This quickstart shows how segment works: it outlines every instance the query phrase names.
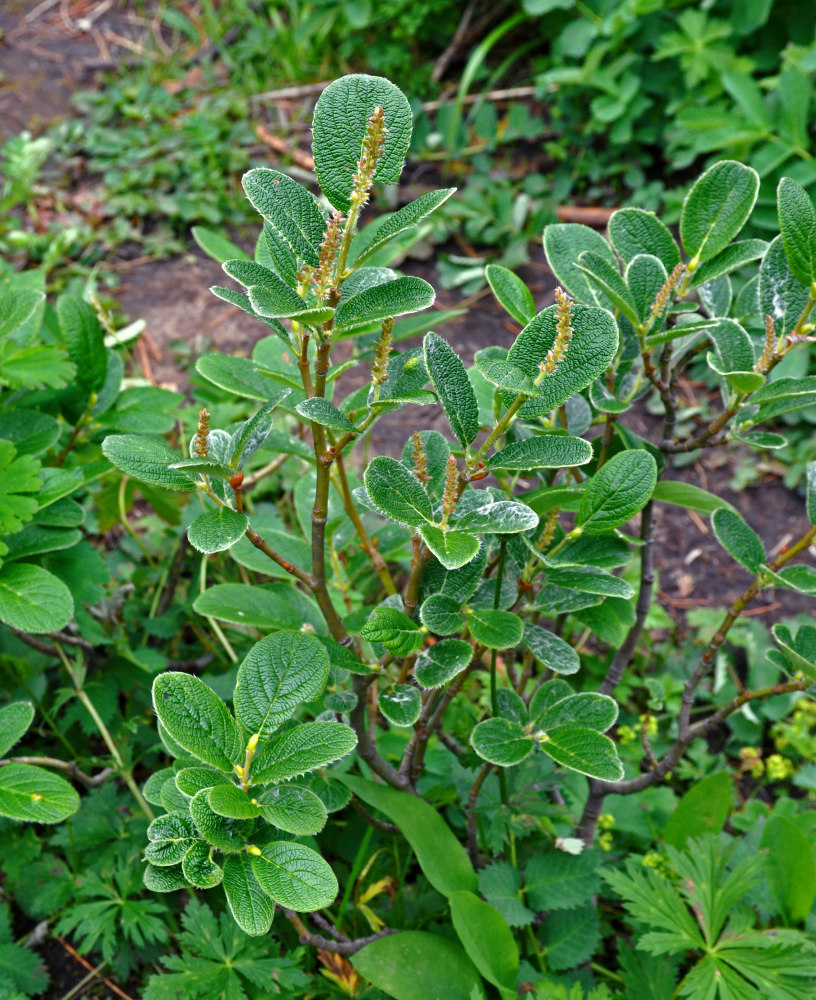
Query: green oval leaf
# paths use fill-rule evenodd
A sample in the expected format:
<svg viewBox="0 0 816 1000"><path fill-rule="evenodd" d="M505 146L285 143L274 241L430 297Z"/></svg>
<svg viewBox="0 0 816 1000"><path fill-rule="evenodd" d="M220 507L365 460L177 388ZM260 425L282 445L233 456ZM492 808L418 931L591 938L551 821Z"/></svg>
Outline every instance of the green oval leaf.
<svg viewBox="0 0 816 1000"><path fill-rule="evenodd" d="M237 724L230 714L226 706L202 680L189 674L178 672L169 672L158 676L153 683L153 704L158 718L172 739L190 753L206 763L223 771L232 771L233 765L243 761L244 743Z"/></svg>
<svg viewBox="0 0 816 1000"><path fill-rule="evenodd" d="M9 750L19 741L28 729L34 717L34 709L32 703L19 701L0 707L0 757L4 757Z"/></svg>
<svg viewBox="0 0 816 1000"><path fill-rule="evenodd" d="M432 383L454 433L462 446L466 448L477 436L479 429L479 409L475 394L462 361L444 340L435 333L431 332L426 335L423 344L425 363Z"/></svg>
<svg viewBox="0 0 816 1000"><path fill-rule="evenodd" d="M484 978L497 987L504 1000L513 1000L517 997L516 984L519 968L519 950L511 930L498 910L472 893L459 891L452 894L449 899L453 926L466 952Z"/></svg>
<svg viewBox="0 0 816 1000"><path fill-rule="evenodd" d="M616 528L626 523L643 508L651 497L657 482L657 465L652 455L644 450L631 450L617 453L592 477L583 494L576 519L576 524L581 527L583 533L595 534Z"/></svg>
<svg viewBox="0 0 816 1000"><path fill-rule="evenodd" d="M703 262L716 256L737 236L752 212L759 190L759 176L755 170L734 160L723 160L715 164L702 174L686 196L681 214L680 231L683 248L689 256Z"/></svg>
<svg viewBox="0 0 816 1000"><path fill-rule="evenodd" d="M627 207L614 212L610 217L608 227L609 239L627 265L638 255L653 255L661 261L668 273L680 262L680 251L669 229L652 213L641 209Z"/></svg>
<svg viewBox="0 0 816 1000"><path fill-rule="evenodd" d="M563 766L595 778L608 781L620 781L624 775L624 770L613 742L605 735L589 728L564 726L547 733L546 738L540 745L542 750Z"/></svg>
<svg viewBox="0 0 816 1000"><path fill-rule="evenodd" d="M331 905L338 892L337 879L327 862L315 851L299 843L277 842L263 846L261 855L253 855L251 862L253 872L261 888L269 897L282 906L300 912L315 910Z"/></svg>
<svg viewBox="0 0 816 1000"><path fill-rule="evenodd" d="M326 225L316 200L306 188L285 174L268 168L255 168L245 174L242 183L248 199L255 209L279 232L285 237L299 257L312 266L318 266L318 249L322 241Z"/></svg>
<svg viewBox="0 0 816 1000"><path fill-rule="evenodd" d="M433 525L425 525L418 528L421 538L443 566L449 569L456 569L465 565L475 558L480 548L480 540L475 536L462 531L454 530L444 530Z"/></svg>
<svg viewBox="0 0 816 1000"><path fill-rule="evenodd" d="M419 625L401 611L388 607L377 607L360 631L361 637L369 641L382 643L394 656L404 657L422 647L424 637Z"/></svg>
<svg viewBox="0 0 816 1000"><path fill-rule="evenodd" d="M731 782L727 772L720 771L705 778L696 784L683 796L672 813L663 831L663 840L680 851L689 839L709 833L717 834L721 832L727 820L731 807L732 793Z"/></svg>
<svg viewBox="0 0 816 1000"><path fill-rule="evenodd" d="M257 880L253 870L250 856L244 853L229 856L225 859L223 875L223 886L231 914L240 928L246 933L253 936L259 936L267 934L271 926L275 910L275 904L262 889Z"/></svg>
<svg viewBox="0 0 816 1000"><path fill-rule="evenodd" d="M513 442L494 454L486 464L486 468L519 471L527 471L543 468L570 468L585 464L592 459L592 448L591 443L580 438L556 434L550 434Z"/></svg>
<svg viewBox="0 0 816 1000"><path fill-rule="evenodd" d="M60 630L70 621L74 613L74 602L68 587L56 576L39 566L22 563L14 563L0 567L0 620L11 627L27 633L40 633Z"/></svg>
<svg viewBox="0 0 816 1000"><path fill-rule="evenodd" d="M273 738L262 748L253 761L251 771L253 782L264 783L281 781L296 777L325 766L347 755L356 746L357 740L354 731L342 723L328 721L302 723Z"/></svg>
<svg viewBox="0 0 816 1000"><path fill-rule="evenodd" d="M378 322L382 320L420 311L433 305L435 298L434 289L429 283L418 277L404 276L391 281L368 288L361 292L348 298L341 298L335 317L335 329L339 331L358 325Z"/></svg>
<svg viewBox="0 0 816 1000"><path fill-rule="evenodd" d="M247 517L226 506L220 506L198 516L190 525L187 532L189 541L198 551L209 554L227 550L244 535L249 523Z"/></svg>
<svg viewBox="0 0 816 1000"><path fill-rule="evenodd" d="M788 177L783 177L779 183L777 193L779 225L786 256L792 273L802 284L809 285L816 280L816 211L809 195L799 183Z"/></svg>
<svg viewBox="0 0 816 1000"><path fill-rule="evenodd" d="M473 748L480 757L488 762L504 767L512 766L524 760L533 751L533 740L517 721L496 717L484 721L476 725L471 733L470 742Z"/></svg>
<svg viewBox="0 0 816 1000"><path fill-rule="evenodd" d="M759 536L733 508L720 507L712 513L711 521L715 536L720 543L733 558L752 573L757 574L766 561L764 547Z"/></svg>
<svg viewBox="0 0 816 1000"><path fill-rule="evenodd" d="M484 1000L485 994L478 971L459 945L445 938L422 931L405 931L375 941L367 945L350 959L354 968L379 989L395 1000L429 1000L438 996L448 1000Z"/></svg>
<svg viewBox="0 0 816 1000"><path fill-rule="evenodd" d="M436 643L423 651L417 660L414 669L414 675L417 681L423 688L430 689L441 687L446 684L467 667L471 660L473 653L471 645L467 641L456 639L447 639Z"/></svg>
<svg viewBox="0 0 816 1000"><path fill-rule="evenodd" d="M294 785L283 784L267 790L257 800L260 814L266 821L286 832L299 836L313 835L322 830L326 822L328 813L325 806L319 797L309 789Z"/></svg>
<svg viewBox="0 0 816 1000"><path fill-rule="evenodd" d="M191 491L196 489L195 478L180 471L171 470L170 466L182 457L167 445L163 439L147 435L133 434L107 436L102 445L102 451L111 463L127 475L138 480L167 489L179 491Z"/></svg>
<svg viewBox="0 0 816 1000"><path fill-rule="evenodd" d="M535 316L535 305L532 293L523 280L508 269L499 264L489 264L485 270L485 276L499 304L522 326L526 325Z"/></svg>
<svg viewBox="0 0 816 1000"><path fill-rule="evenodd" d="M42 768L20 763L12 763L0 768L0 815L19 821L52 824L58 823L77 812L80 803L78 794L65 779Z"/></svg>
<svg viewBox="0 0 816 1000"><path fill-rule="evenodd" d="M422 706L420 693L417 688L409 684L397 684L380 691L378 695L378 706L383 716L396 727L411 727L418 720Z"/></svg>
<svg viewBox="0 0 816 1000"><path fill-rule="evenodd" d="M535 624L524 624L523 645L533 654L534 658L546 668L558 674L568 675L576 673L580 668L580 660L577 652L573 646L554 634Z"/></svg>

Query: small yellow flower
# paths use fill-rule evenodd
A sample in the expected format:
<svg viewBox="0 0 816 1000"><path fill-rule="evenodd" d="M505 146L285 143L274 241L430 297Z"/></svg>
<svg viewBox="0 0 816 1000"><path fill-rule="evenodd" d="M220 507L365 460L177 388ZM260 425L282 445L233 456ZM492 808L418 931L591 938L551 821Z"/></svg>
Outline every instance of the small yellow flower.
<svg viewBox="0 0 816 1000"><path fill-rule="evenodd" d="M628 745L636 741L637 737L637 729L627 725L618 726L617 732L618 740L621 745Z"/></svg>
<svg viewBox="0 0 816 1000"><path fill-rule="evenodd" d="M791 761L779 754L772 754L767 761L767 774L769 779L773 781L786 780L793 776L795 769Z"/></svg>
<svg viewBox="0 0 816 1000"><path fill-rule="evenodd" d="M605 832L600 835L598 839L599 846L603 851L607 852L611 851L613 844L613 838L611 833Z"/></svg>
<svg viewBox="0 0 816 1000"><path fill-rule="evenodd" d="M610 830L615 824L615 819L613 815L609 813L600 814L598 821L598 826L603 830Z"/></svg>

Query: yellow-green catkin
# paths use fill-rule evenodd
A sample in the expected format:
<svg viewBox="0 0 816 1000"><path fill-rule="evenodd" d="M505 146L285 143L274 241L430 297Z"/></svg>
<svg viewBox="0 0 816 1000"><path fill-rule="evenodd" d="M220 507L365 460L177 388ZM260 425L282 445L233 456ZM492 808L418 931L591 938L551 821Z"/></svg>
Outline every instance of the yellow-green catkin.
<svg viewBox="0 0 816 1000"><path fill-rule="evenodd" d="M428 483L430 479L428 468L426 451L422 443L420 433L415 431L411 436L413 472L417 479L424 485Z"/></svg>
<svg viewBox="0 0 816 1000"><path fill-rule="evenodd" d="M350 196L352 208L358 210L367 203L374 180L378 164L383 152L387 130L385 126L385 118L383 109L377 106L369 119L365 137L362 146L362 151L353 180L352 190Z"/></svg>
<svg viewBox="0 0 816 1000"><path fill-rule="evenodd" d="M371 372L371 384L374 389L375 400L379 398L380 388L387 378L388 364L392 342L392 334L394 323L394 318L387 318L382 324L380 337L375 348L375 356Z"/></svg>
<svg viewBox="0 0 816 1000"><path fill-rule="evenodd" d="M450 455L447 462L446 469L446 478L442 501L442 527L446 526L450 517L455 510L459 498L458 481L458 471L456 459L454 455Z"/></svg>
<svg viewBox="0 0 816 1000"><path fill-rule="evenodd" d="M765 315L765 343L762 353L758 359L754 366L754 371L763 374L767 373L773 360L776 349L776 333L773 318L769 315Z"/></svg>
<svg viewBox="0 0 816 1000"><path fill-rule="evenodd" d="M199 411L197 428L193 444L194 457L203 458L208 457L208 439L210 431L210 417L208 409L204 408Z"/></svg>
<svg viewBox="0 0 816 1000"><path fill-rule="evenodd" d="M648 326L651 327L663 313L667 305L670 295L683 273L684 269L683 263L679 262L674 268L658 292L652 305L650 318Z"/></svg>
<svg viewBox="0 0 816 1000"><path fill-rule="evenodd" d="M311 282L319 298L324 299L335 282L335 267L342 240L342 232L344 217L340 211L335 211L332 215L319 250L319 259L318 264L311 276Z"/></svg>
<svg viewBox="0 0 816 1000"><path fill-rule="evenodd" d="M572 318L572 302L561 288L556 288L555 294L557 310L556 337L551 348L547 353L546 359L539 364L540 373L536 380L537 383L550 374L554 373L566 354L573 335Z"/></svg>

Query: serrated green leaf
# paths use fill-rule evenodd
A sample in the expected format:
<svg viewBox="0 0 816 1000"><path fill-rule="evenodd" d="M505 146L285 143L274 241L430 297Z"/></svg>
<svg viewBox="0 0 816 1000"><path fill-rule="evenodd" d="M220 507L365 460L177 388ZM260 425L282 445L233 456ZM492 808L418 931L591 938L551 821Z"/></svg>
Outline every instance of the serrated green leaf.
<svg viewBox="0 0 816 1000"><path fill-rule="evenodd" d="M553 372L545 377L538 386L539 396L526 402L518 413L523 419L544 415L561 405L571 396L583 389L605 372L615 357L618 345L618 331L614 318L606 310L575 304L571 313L572 336L564 356ZM522 330L509 352L507 360L520 368L533 379L539 376L541 363L545 362L557 336L557 306L551 306L540 313Z"/></svg>
<svg viewBox="0 0 816 1000"><path fill-rule="evenodd" d="M493 293L499 303L521 326L525 326L535 316L535 305L532 293L525 283L509 269L497 264L489 264L485 270L485 275Z"/></svg>
<svg viewBox="0 0 816 1000"><path fill-rule="evenodd" d="M653 308L660 292L668 277L666 269L659 257L645 253L637 255L630 260L626 267L625 278L634 307L641 323L645 325L650 323ZM669 305L670 297L666 302L663 313L658 316L651 328L658 328Z"/></svg>
<svg viewBox="0 0 816 1000"><path fill-rule="evenodd" d="M231 779L223 772L205 767L186 767L176 773L174 778L177 789L187 796L192 797L202 789L208 789L218 785L232 785ZM153 775L144 786L147 791Z"/></svg>
<svg viewBox="0 0 816 1000"><path fill-rule="evenodd" d="M590 903L600 888L600 875L598 869L598 857L591 851L585 851L578 855L572 855L560 850L537 852L530 860L525 871L525 895L531 907L537 911L546 910L552 911L570 909Z"/></svg>
<svg viewBox="0 0 816 1000"><path fill-rule="evenodd" d="M433 305L435 298L434 289L429 283L418 277L405 276L383 284L368 288L356 295L341 299L335 315L335 328L339 331L358 325L378 322L382 320L420 311Z"/></svg>
<svg viewBox="0 0 816 1000"><path fill-rule="evenodd" d="M239 668L233 700L237 719L247 732L260 734L261 739L268 737L280 724L291 716L299 704L313 700L323 691L328 678L329 658L322 644L312 635L300 632L282 631L266 637L252 647Z"/></svg>
<svg viewBox="0 0 816 1000"><path fill-rule="evenodd" d="M307 788L289 784L283 784L267 790L257 800L261 816L268 822L286 832L299 836L314 835L324 828L328 814L325 805L315 793Z"/></svg>
<svg viewBox="0 0 816 1000"><path fill-rule="evenodd" d="M540 938L545 950L548 967L556 972L575 968L590 958L594 953L600 939L599 921L595 906L591 905L578 909L559 911L550 915L542 926Z"/></svg>
<svg viewBox="0 0 816 1000"><path fill-rule="evenodd" d="M423 643L423 634L416 622L399 610L388 607L377 607L360 631L361 637L369 641L382 643L395 656L404 657L421 648Z"/></svg>
<svg viewBox="0 0 816 1000"><path fill-rule="evenodd" d="M189 883L198 888L205 889L212 888L220 883L223 877L223 870L212 859L212 846L201 840L197 840L191 846L186 853L182 861L182 873Z"/></svg>
<svg viewBox="0 0 816 1000"><path fill-rule="evenodd" d="M245 933L254 936L267 935L272 924L275 910L275 904L262 889L255 876L250 856L245 853L229 856L225 859L223 877L223 886L231 914L238 925Z"/></svg>
<svg viewBox="0 0 816 1000"><path fill-rule="evenodd" d="M473 654L473 649L467 641L456 639L447 639L436 643L421 653L416 662L414 669L414 675L417 681L423 688L430 689L442 687L468 666Z"/></svg>
<svg viewBox="0 0 816 1000"><path fill-rule="evenodd" d="M368 944L351 958L353 967L376 987L395 1000L428 1000L432 997L442 997L446 1000L484 1000L485 994L478 971L458 943L424 931L404 931L397 935L390 935Z"/></svg>
<svg viewBox="0 0 816 1000"><path fill-rule="evenodd" d="M252 825L244 820L224 817L212 809L209 802L210 789L202 789L190 800L190 814L199 835L218 850L234 852L244 850L246 839Z"/></svg>
<svg viewBox="0 0 816 1000"><path fill-rule="evenodd" d="M715 536L720 543L733 558L752 573L757 574L766 560L764 547L758 535L734 509L722 507L714 511L711 521Z"/></svg>
<svg viewBox="0 0 816 1000"><path fill-rule="evenodd" d="M370 462L364 473L364 484L371 502L380 513L393 520L415 527L420 527L433 521L433 513L430 498L423 486L413 473L395 459L385 456L378 456Z"/></svg>
<svg viewBox="0 0 816 1000"><path fill-rule="evenodd" d="M651 454L644 450L632 450L617 453L593 475L583 494L575 522L586 533L597 534L623 525L645 506L653 493L657 480L657 465Z"/></svg>
<svg viewBox="0 0 816 1000"><path fill-rule="evenodd" d="M503 917L496 908L469 892L460 891L451 894L449 900L454 928L466 952L484 978L498 988L500 995L507 1000L513 1000L517 997L516 980L519 969L519 953L517 944Z"/></svg>
<svg viewBox="0 0 816 1000"><path fill-rule="evenodd" d="M586 277L576 266L580 255L586 251L594 252L606 260L611 267L617 266L614 254L606 241L599 233L585 225L570 223L557 223L545 226L543 236L543 244L548 263L558 282L580 302L592 305L599 305L602 298Z"/></svg>
<svg viewBox="0 0 816 1000"><path fill-rule="evenodd" d="M143 881L145 888L152 892L167 893L175 891L186 886L186 882L180 865L161 867L148 863L144 866Z"/></svg>
<svg viewBox="0 0 816 1000"><path fill-rule="evenodd" d="M479 411L475 394L462 361L444 340L432 331L426 335L423 344L425 363L432 383L454 433L462 446L467 447L477 436L479 429Z"/></svg>
<svg viewBox="0 0 816 1000"><path fill-rule="evenodd" d="M251 819L261 814L258 806L251 798L249 794L230 781L225 782L216 784L208 790L207 801L209 806L213 812L222 817L240 820Z"/></svg>
<svg viewBox="0 0 816 1000"><path fill-rule="evenodd" d="M61 630L74 615L74 603L70 590L57 576L39 566L23 563L13 563L0 568L0 621L11 627L27 633L41 633Z"/></svg>
<svg viewBox="0 0 816 1000"><path fill-rule="evenodd" d="M378 107L384 112L385 139L374 177L381 183L396 183L399 179L410 142L412 127L412 112L406 97L399 88L385 78L363 74L348 74L333 82L323 91L316 104L313 119L313 151L317 176L324 195L335 208L348 213L351 206L350 198L358 163L371 117Z"/></svg>
<svg viewBox="0 0 816 1000"><path fill-rule="evenodd" d="M558 674L568 675L576 673L580 668L580 659L574 647L556 635L535 624L524 624L523 645L533 654L534 658L546 668Z"/></svg>
<svg viewBox="0 0 816 1000"><path fill-rule="evenodd" d="M790 177L783 177L779 183L777 194L779 226L786 256L792 273L802 284L809 285L816 280L816 210L808 194L802 186Z"/></svg>
<svg viewBox="0 0 816 1000"><path fill-rule="evenodd" d="M502 649L514 647L520 643L523 633L523 628L521 620L518 616L508 611L478 608L468 610L467 619L471 634L476 641L490 649Z"/></svg>
<svg viewBox="0 0 816 1000"><path fill-rule="evenodd" d="M79 810L79 797L71 785L63 778L40 767L19 763L12 763L0 768L0 815L19 821L49 824L59 823Z"/></svg>
<svg viewBox="0 0 816 1000"><path fill-rule="evenodd" d="M180 460L181 456L170 448L163 439L146 435L129 434L107 436L102 445L102 452L109 461L128 476L153 485L176 491L191 491L196 489L195 478L187 474L169 469L172 464Z"/></svg>
<svg viewBox="0 0 816 1000"><path fill-rule="evenodd" d="M310 397L295 405L295 410L305 419L320 425L345 433L354 433L355 429L353 425L345 415L331 403L323 397Z"/></svg>
<svg viewBox="0 0 816 1000"><path fill-rule="evenodd" d="M378 707L383 716L396 727L411 727L418 720L422 706L420 691L411 684L396 684L381 690L378 695Z"/></svg>
<svg viewBox="0 0 816 1000"><path fill-rule="evenodd" d="M716 256L737 236L752 212L759 190L759 177L755 170L733 160L723 160L715 164L702 174L686 196L681 214L680 231L683 248L689 256L703 262Z"/></svg>
<svg viewBox="0 0 816 1000"><path fill-rule="evenodd" d="M315 199L308 190L285 174L268 168L254 168L244 175L242 182L247 197L255 209L278 231L285 237L299 257L312 266L318 266L318 248L321 244L326 226Z"/></svg>
<svg viewBox="0 0 816 1000"><path fill-rule="evenodd" d="M608 781L620 781L624 775L623 766L618 756L614 743L606 736L592 729L566 726L546 733L547 739L540 744L542 750L563 766L595 778Z"/></svg>
<svg viewBox="0 0 816 1000"><path fill-rule="evenodd" d="M238 726L224 704L202 680L189 674L178 672L169 672L158 676L153 683L153 703L157 716L171 738L191 754L208 764L223 771L233 771L233 765L243 761L244 744Z"/></svg>
<svg viewBox="0 0 816 1000"><path fill-rule="evenodd" d="M433 887L445 897L458 890L476 892L478 888L476 874L464 848L436 809L422 798L346 774L338 774L337 779L368 805L382 812L392 822L398 826L413 850L425 876Z"/></svg>
<svg viewBox="0 0 816 1000"><path fill-rule="evenodd" d="M19 701L3 706L0 710L0 757L4 757L7 753L22 737L28 729L34 717L34 709L32 703Z"/></svg>
<svg viewBox="0 0 816 1000"><path fill-rule="evenodd" d="M481 758L498 766L507 767L517 764L529 756L533 749L533 741L518 722L498 717L485 720L474 727L470 739L471 746Z"/></svg>
<svg viewBox="0 0 816 1000"><path fill-rule="evenodd" d="M281 781L304 774L334 762L345 756L353 750L357 741L355 734L349 727L337 722L311 722L298 725L271 739L259 752L253 761L251 772L253 782L264 783Z"/></svg>
<svg viewBox="0 0 816 1000"><path fill-rule="evenodd" d="M443 566L449 569L456 569L465 565L475 558L480 548L480 540L475 536L459 530L445 530L429 524L419 527L418 531L423 541Z"/></svg>
<svg viewBox="0 0 816 1000"><path fill-rule="evenodd" d="M556 434L549 434L513 442L494 454L486 463L486 468L519 471L527 471L542 468L571 468L585 464L592 459L592 447L590 443L580 438Z"/></svg>
<svg viewBox="0 0 816 1000"><path fill-rule="evenodd" d="M107 369L108 359L104 344L105 332L93 307L78 296L64 294L57 299L57 313L61 332L67 346L69 357L76 367L76 382L85 392L93 392L99 389L104 382Z"/></svg>
<svg viewBox="0 0 816 1000"><path fill-rule="evenodd" d="M151 864L162 867L180 864L188 851L197 838L195 827L191 818L186 812L170 812L155 819L148 828L147 834L149 842L145 850L145 856Z"/></svg>
<svg viewBox="0 0 816 1000"><path fill-rule="evenodd" d="M609 238L616 250L627 265L638 255L654 255L661 261L668 273L680 262L680 251L670 231L654 214L641 209L627 207L614 212L610 217L608 227Z"/></svg>
<svg viewBox="0 0 816 1000"><path fill-rule="evenodd" d="M478 874L480 892L501 914L510 927L523 927L532 924L535 914L522 903L521 880L519 872L508 861L496 861L481 869Z"/></svg>
<svg viewBox="0 0 816 1000"><path fill-rule="evenodd" d="M227 550L244 535L249 524L247 517L223 505L199 515L190 525L187 532L191 545L199 551L205 553L213 553Z"/></svg>
<svg viewBox="0 0 816 1000"><path fill-rule="evenodd" d="M269 897L282 906L300 912L315 910L331 905L338 892L337 879L327 862L315 851L298 843L280 841L263 846L261 855L252 855L252 870L262 889Z"/></svg>
<svg viewBox="0 0 816 1000"><path fill-rule="evenodd" d="M359 266L369 257L399 234L415 227L418 223L431 214L456 192L456 188L435 190L421 196L390 215L378 229L374 239L359 255L355 261L355 265Z"/></svg>

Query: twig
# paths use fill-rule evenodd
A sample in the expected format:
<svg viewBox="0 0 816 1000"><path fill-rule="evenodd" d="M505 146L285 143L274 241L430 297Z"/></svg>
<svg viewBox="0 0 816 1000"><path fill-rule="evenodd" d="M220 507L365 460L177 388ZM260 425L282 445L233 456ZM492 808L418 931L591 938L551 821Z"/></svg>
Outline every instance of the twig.
<svg viewBox="0 0 816 1000"><path fill-rule="evenodd" d="M475 7L475 0L471 0L463 12L454 34L450 42L435 62L431 78L433 82L439 82L453 59L466 38Z"/></svg>
<svg viewBox="0 0 816 1000"><path fill-rule="evenodd" d="M114 773L113 768L106 768L94 775L88 775L81 771L73 761L64 761L60 759L49 757L39 757L20 756L0 760L0 767L13 763L29 764L35 766L49 767L64 771L87 788L97 787L104 783L110 775Z"/></svg>
<svg viewBox="0 0 816 1000"><path fill-rule="evenodd" d="M282 88L265 92L253 96L249 99L254 102L293 100L305 97L318 96L329 86L332 81L324 81L316 83Z"/></svg>
<svg viewBox="0 0 816 1000"><path fill-rule="evenodd" d="M481 769L469 791L466 810L467 848L469 856L474 866L480 867L484 862L478 846L478 828L476 812L476 807L479 793L484 782L493 768L493 764L487 763Z"/></svg>
<svg viewBox="0 0 816 1000"><path fill-rule="evenodd" d="M289 158L300 167L309 171L313 171L315 166L313 156L301 150L295 145L291 145L285 140L269 131L263 124L256 124L255 129L256 136L266 145L275 151Z"/></svg>
<svg viewBox="0 0 816 1000"><path fill-rule="evenodd" d="M368 812L360 801L356 796L352 795L351 803L356 812L368 822L373 827L383 832L391 834L399 833L399 828L395 825L379 819Z"/></svg>
<svg viewBox="0 0 816 1000"><path fill-rule="evenodd" d="M73 958L87 970L94 972L103 983L123 1000L134 1000L131 996L124 991L108 978L101 976L86 959L77 952L64 938L57 934L53 936Z"/></svg>
<svg viewBox="0 0 816 1000"><path fill-rule="evenodd" d="M311 945L322 950L348 956L352 955L370 943L385 937L400 932L390 928L385 928L381 931L368 937L342 941L328 939L309 931L303 922L299 914L291 910L283 909L284 914L297 931L300 944Z"/></svg>

